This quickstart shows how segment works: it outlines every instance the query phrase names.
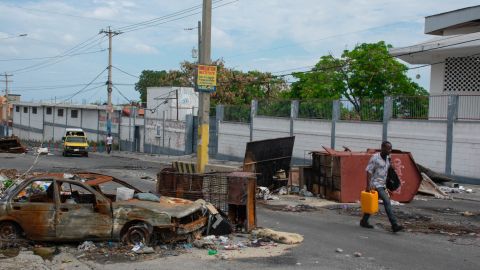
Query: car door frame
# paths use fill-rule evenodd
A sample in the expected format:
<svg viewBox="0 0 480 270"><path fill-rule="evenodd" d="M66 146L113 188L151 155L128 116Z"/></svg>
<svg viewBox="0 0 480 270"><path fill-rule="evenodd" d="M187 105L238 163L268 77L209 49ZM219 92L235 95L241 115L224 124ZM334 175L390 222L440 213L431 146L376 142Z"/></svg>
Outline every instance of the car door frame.
<svg viewBox="0 0 480 270"><path fill-rule="evenodd" d="M54 185L54 195L56 192L55 179L49 178L34 178L26 181L17 187L8 198L7 208L8 218L11 219L19 225L28 239L35 240L55 240L56 236L55 227L56 222L55 221L57 209L57 203L54 197L52 202L13 202L14 198L20 194L20 192L36 181L52 181L51 185Z"/></svg>
<svg viewBox="0 0 480 270"><path fill-rule="evenodd" d="M75 180L61 179L57 181L64 183L68 183L79 186L92 193L95 197L95 202L92 204L84 204L80 203L76 204L61 203L60 190L57 190L56 197L58 208L56 215L56 235L58 240L104 240L112 238L112 234L113 224L111 203L106 197L99 193L89 186L81 182Z"/></svg>

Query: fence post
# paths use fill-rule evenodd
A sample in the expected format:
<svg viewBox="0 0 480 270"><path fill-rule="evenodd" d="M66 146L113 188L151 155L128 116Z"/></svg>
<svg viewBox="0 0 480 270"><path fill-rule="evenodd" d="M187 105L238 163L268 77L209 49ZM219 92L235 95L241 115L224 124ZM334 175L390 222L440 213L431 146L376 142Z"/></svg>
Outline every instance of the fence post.
<svg viewBox="0 0 480 270"><path fill-rule="evenodd" d="M449 95L448 98L447 121L447 125L446 148L446 155L445 174L451 175L452 162L453 142L453 129L454 123L458 116L458 95Z"/></svg>
<svg viewBox="0 0 480 270"><path fill-rule="evenodd" d="M388 139L388 124L393 115L393 100L391 96L386 96L384 97L384 101L383 120L382 139L382 141L387 141Z"/></svg>
<svg viewBox="0 0 480 270"><path fill-rule="evenodd" d="M256 117L258 109L258 101L256 100L252 100L251 103L250 121L250 141L254 141L253 140L254 118Z"/></svg>
<svg viewBox="0 0 480 270"><path fill-rule="evenodd" d="M340 118L340 100L334 100L332 103L332 114L331 133L331 143L330 147L333 149L335 149L336 129L336 123Z"/></svg>
<svg viewBox="0 0 480 270"><path fill-rule="evenodd" d="M292 100L291 102L291 106L290 123L290 136L294 136L294 119L297 119L299 114L299 100Z"/></svg>
<svg viewBox="0 0 480 270"><path fill-rule="evenodd" d="M215 138L216 144L215 142L216 148L216 150L215 157L218 153L219 135L220 123L223 122L224 118L224 105L220 104L219 103L216 107L216 127Z"/></svg>
<svg viewBox="0 0 480 270"><path fill-rule="evenodd" d="M185 129L186 127L185 134L185 154L191 154L193 153L193 149L194 123L194 118L193 114L188 114L187 116L186 114L185 125Z"/></svg>

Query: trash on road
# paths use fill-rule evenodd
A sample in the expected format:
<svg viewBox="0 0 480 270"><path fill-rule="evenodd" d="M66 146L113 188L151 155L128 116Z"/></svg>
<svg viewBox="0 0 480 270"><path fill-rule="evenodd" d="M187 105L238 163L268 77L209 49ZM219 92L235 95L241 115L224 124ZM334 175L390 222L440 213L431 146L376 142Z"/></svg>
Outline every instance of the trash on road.
<svg viewBox="0 0 480 270"><path fill-rule="evenodd" d="M26 152L26 148L22 145L18 137L14 136L10 136L12 137L1 137L0 140L0 152L9 153L24 153Z"/></svg>
<svg viewBox="0 0 480 270"><path fill-rule="evenodd" d="M278 243L287 244L297 244L303 242L304 239L302 235L296 233L292 233L277 231L270 229L264 228L262 229L257 229L253 231L252 230L252 235L258 238L267 238Z"/></svg>

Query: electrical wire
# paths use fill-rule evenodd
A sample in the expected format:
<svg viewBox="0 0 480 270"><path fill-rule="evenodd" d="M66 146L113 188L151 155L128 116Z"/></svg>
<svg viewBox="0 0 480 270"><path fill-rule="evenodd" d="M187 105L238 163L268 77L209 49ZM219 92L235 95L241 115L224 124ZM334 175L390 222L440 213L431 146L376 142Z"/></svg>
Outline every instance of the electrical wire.
<svg viewBox="0 0 480 270"><path fill-rule="evenodd" d="M138 79L139 77L140 79L140 77L127 72L117 67L112 65L112 67L125 74Z"/></svg>
<svg viewBox="0 0 480 270"><path fill-rule="evenodd" d="M72 95L64 100L64 102L67 100L71 99L82 92L90 85L100 77L107 69L108 68L104 68L97 76L81 89L80 90L76 92Z"/></svg>
<svg viewBox="0 0 480 270"><path fill-rule="evenodd" d="M74 54L81 52L82 49L87 50L98 45L103 42L104 36L97 37L100 35L96 33L96 35L89 38L83 42L82 42L62 53L58 55L54 59L59 59L52 62L52 59L49 59L40 63L35 64L11 71L13 73L19 74L40 69L62 61L68 57L70 57Z"/></svg>
<svg viewBox="0 0 480 270"><path fill-rule="evenodd" d="M115 85L112 85L114 89L116 89L119 94L127 101L130 103L133 101L131 100L124 95Z"/></svg>
<svg viewBox="0 0 480 270"><path fill-rule="evenodd" d="M56 56L50 56L31 58L16 58L4 59L0 59L0 61L4 62L11 61L27 61L38 60L49 59L53 59L63 57L58 55ZM81 53L70 54L69 56L75 56L88 54L92 54L102 52L108 50L106 49L101 49L101 50L85 52Z"/></svg>
<svg viewBox="0 0 480 270"><path fill-rule="evenodd" d="M200 14L203 12L201 11L192 13L188 13L194 11L194 10L186 12L183 12L174 16L170 16L168 15L164 17L166 17L154 22L146 23L142 26L133 27L126 30L123 28L118 29L123 33L127 33L129 32L136 31L160 25L179 20L196 15ZM213 7L212 8L212 9L216 9L225 6L239 1L240 0L235 0L224 4ZM187 15L179 17L175 17L183 14L187 14ZM171 17L173 17L173 19L167 20L165 20ZM220 2L225 0L220 0L216 3Z"/></svg>
<svg viewBox="0 0 480 270"><path fill-rule="evenodd" d="M184 9L176 12L152 19L136 23L118 28L117 30L120 31L127 31L132 29L161 21L167 19L193 11L202 8L202 5L196 5L189 8ZM217 3L225 0L215 0L217 1L213 1L213 3Z"/></svg>

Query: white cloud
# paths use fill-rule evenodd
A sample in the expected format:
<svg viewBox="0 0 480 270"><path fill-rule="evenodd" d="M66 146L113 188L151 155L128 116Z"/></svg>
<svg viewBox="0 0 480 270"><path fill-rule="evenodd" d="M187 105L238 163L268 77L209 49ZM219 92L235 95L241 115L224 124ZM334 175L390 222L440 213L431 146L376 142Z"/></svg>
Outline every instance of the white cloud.
<svg viewBox="0 0 480 270"><path fill-rule="evenodd" d="M146 44L138 43L139 44L135 44L133 48L134 48L134 50L133 52L139 53L150 54L154 54L158 53L158 50L155 48Z"/></svg>
<svg viewBox="0 0 480 270"><path fill-rule="evenodd" d="M116 9L105 7L98 7L93 10L92 15L93 18L106 19L111 19L115 18L118 13Z"/></svg>

